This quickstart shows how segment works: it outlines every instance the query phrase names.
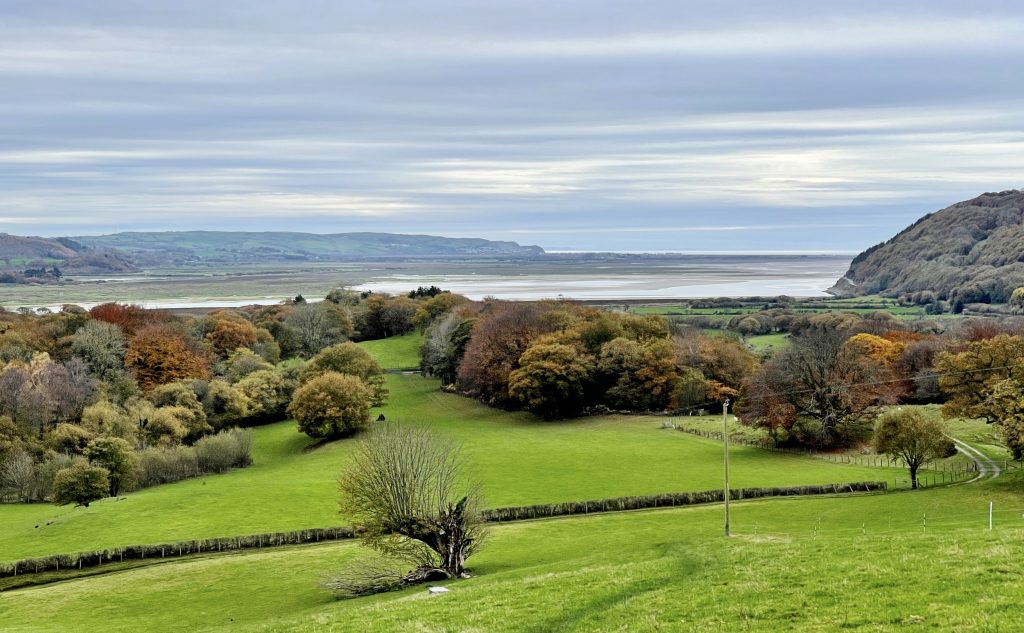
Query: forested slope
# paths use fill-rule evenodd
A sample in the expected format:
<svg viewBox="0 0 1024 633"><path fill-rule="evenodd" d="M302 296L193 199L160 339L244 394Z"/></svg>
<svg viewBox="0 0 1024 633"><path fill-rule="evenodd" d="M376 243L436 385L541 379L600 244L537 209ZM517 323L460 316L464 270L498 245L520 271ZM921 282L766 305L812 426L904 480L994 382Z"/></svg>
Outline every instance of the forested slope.
<svg viewBox="0 0 1024 633"><path fill-rule="evenodd" d="M891 296L908 295L917 302L926 302L935 299L966 303L1005 303L1015 288L1024 286L1024 190L1011 190L998 193L988 193L927 215L888 241L868 249L854 259L848 272L828 292L841 296L880 294Z"/></svg>

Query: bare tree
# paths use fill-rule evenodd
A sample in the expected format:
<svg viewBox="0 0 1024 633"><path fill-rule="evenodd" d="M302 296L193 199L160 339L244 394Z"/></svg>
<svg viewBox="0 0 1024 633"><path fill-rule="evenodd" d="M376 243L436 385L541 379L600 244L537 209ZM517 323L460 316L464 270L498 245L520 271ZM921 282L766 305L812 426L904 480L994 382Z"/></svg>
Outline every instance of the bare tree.
<svg viewBox="0 0 1024 633"><path fill-rule="evenodd" d="M411 584L428 580L465 576L465 561L480 546L485 533L480 511L482 501L478 485L464 486L464 463L457 448L428 429L389 423L378 428L366 439L339 478L342 510L352 516L361 532L364 544L389 558L413 565L414 569L400 578L399 584ZM374 573L372 577L379 579L380 574Z"/></svg>
<svg viewBox="0 0 1024 633"><path fill-rule="evenodd" d="M80 359L74 358L65 363L53 363L44 368L40 373L39 382L45 386L48 395L54 404L54 413L57 421L67 422L79 420L86 405L90 403L97 391L97 383L90 373L88 365Z"/></svg>
<svg viewBox="0 0 1024 633"><path fill-rule="evenodd" d="M17 450L9 455L0 466L0 491L7 493L14 494L20 502L28 503L34 500L34 484L37 477L35 465L30 455L22 450Z"/></svg>

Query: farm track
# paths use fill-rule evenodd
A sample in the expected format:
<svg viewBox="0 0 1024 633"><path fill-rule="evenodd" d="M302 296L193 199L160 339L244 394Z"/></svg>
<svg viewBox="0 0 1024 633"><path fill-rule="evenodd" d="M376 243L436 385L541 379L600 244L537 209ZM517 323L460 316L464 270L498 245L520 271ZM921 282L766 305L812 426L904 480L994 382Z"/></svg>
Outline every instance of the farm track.
<svg viewBox="0 0 1024 633"><path fill-rule="evenodd" d="M952 437L952 440L959 450L963 452L966 456L974 462L977 468L977 476L969 480L953 485L964 485L986 480L997 479L1002 473L1002 469L997 462L986 456L982 452L958 438Z"/></svg>

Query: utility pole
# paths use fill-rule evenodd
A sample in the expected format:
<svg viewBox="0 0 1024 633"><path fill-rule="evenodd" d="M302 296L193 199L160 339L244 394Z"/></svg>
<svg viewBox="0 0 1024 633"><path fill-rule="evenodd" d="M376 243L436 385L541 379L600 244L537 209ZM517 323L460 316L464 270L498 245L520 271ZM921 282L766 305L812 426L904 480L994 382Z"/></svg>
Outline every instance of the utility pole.
<svg viewBox="0 0 1024 633"><path fill-rule="evenodd" d="M730 402L728 398L725 398L723 406L723 436L724 458L724 536L730 537L730 519L729 508L730 496L729 473L729 446L728 409Z"/></svg>

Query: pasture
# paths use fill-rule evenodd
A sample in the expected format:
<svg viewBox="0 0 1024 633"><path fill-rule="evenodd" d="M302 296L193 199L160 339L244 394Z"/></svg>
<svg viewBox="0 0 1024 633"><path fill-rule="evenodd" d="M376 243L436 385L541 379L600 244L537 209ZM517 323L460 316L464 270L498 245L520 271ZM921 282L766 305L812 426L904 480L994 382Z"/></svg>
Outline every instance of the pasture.
<svg viewBox="0 0 1024 633"><path fill-rule="evenodd" d="M482 483L488 506L494 507L712 489L721 483L721 443L660 427L668 418L656 416L602 416L559 422L544 422L527 413L500 411L459 396L439 391L437 381L414 375L389 375L390 401L382 410L390 421L431 426L461 444L474 473ZM346 524L337 507L336 477L356 439L339 440L310 450L313 441L298 432L293 421L284 421L255 429L254 464L245 469L145 489L84 507L10 504L0 505L0 560L128 545L301 529ZM892 479L905 476L901 469L831 463L809 457L774 453L743 446L731 447L733 487L775 486ZM411 363L416 334L372 346L390 367Z"/></svg>
<svg viewBox="0 0 1024 633"><path fill-rule="evenodd" d="M354 558L368 555L352 542L193 558L0 594L0 618L6 631L132 631L143 622L149 631L721 631L836 630L886 631L915 623L929 629L968 631L1017 631L1024 621L1017 604L1024 575L1016 563L1024 553L1024 524L1019 513L1018 481L844 498L813 498L734 503L734 537L721 537L721 506L597 515L496 526L488 548L471 561L476 578L448 583L452 593L429 597L423 588L337 602L319 583ZM995 531L986 531L983 498L1017 512L999 512Z"/></svg>
<svg viewBox="0 0 1024 633"><path fill-rule="evenodd" d="M995 479L919 490L854 496L743 501L732 504L733 538L723 538L721 505L548 519L494 526L488 547L469 562L475 578L448 583L451 593L430 597L422 587L339 602L320 583L347 563L371 555L354 542L344 542L196 556L141 565L112 566L104 573L0 593L2 631L372 631L829 631L841 628L882 632L906 626L959 631L1010 631L1024 626L1018 603L1024 575L1017 562L1024 554L1024 475L1018 469ZM547 423L527 414L499 411L439 390L436 382L416 375L388 375L391 400L383 410L389 420L428 425L459 442L492 507L713 488L721 484L721 443L661 427L661 416L607 416ZM121 545L345 524L337 512L335 478L356 440L340 440L314 449L289 420L256 429L255 463L251 468L148 489L81 508L29 505L0 505L0 560ZM734 445L731 451L733 487L820 483L905 477L903 469L858 466ZM390 368L401 368L414 359L415 336L366 346ZM950 429L994 457L1001 455L990 427L958 421ZM715 428L721 418L676 419ZM995 530L987 531L989 501L995 504Z"/></svg>

